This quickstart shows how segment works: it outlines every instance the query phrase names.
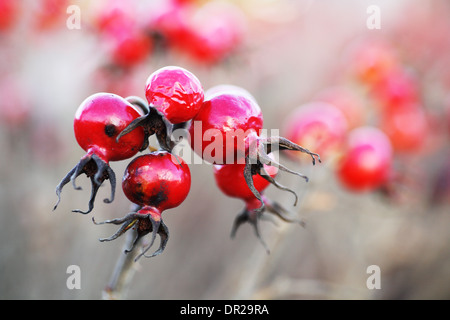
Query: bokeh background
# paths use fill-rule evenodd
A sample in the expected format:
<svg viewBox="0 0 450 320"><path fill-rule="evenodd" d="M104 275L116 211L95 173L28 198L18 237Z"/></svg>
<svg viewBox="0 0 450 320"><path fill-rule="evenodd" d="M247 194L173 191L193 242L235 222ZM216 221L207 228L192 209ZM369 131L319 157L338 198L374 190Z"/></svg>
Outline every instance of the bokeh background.
<svg viewBox="0 0 450 320"><path fill-rule="evenodd" d="M359 67L377 63L386 52L395 54L395 63L414 76L413 89L394 78L391 93L399 97L412 89L428 118L418 146L395 154L395 166L404 179L385 188L363 192L354 192L345 188L336 177L336 157L346 151L340 150L313 167L306 155L300 160L279 156L284 164L309 176L309 184L295 176L280 174L279 181L299 193L300 203L294 208L291 194L269 186L265 195L285 206L293 215L306 221L305 228L295 224L262 222L261 233L271 251L268 255L249 225L242 226L233 240L229 237L234 216L244 207L242 201L224 196L215 184L211 165L191 164L192 188L186 202L162 215L172 235L164 253L156 258L139 260L126 298L137 299L450 299L450 207L449 203L450 67L450 3L445 0L360 1L304 0L259 0L227 1L235 13L226 18L227 9L207 11L203 7L216 1L102 1L0 0L0 299L100 299L122 248L124 237L104 244L97 240L115 232L114 226L95 226L90 219L93 215L98 220L122 217L131 207L118 185L115 201L111 204L102 203L109 193L109 187L101 188L93 212L87 216L70 212L76 208L87 209L90 183L83 175L77 180L83 191L75 191L70 184L64 188L60 205L54 212L55 187L84 153L73 137L72 120L78 106L88 95L102 91L144 97L145 80L152 72L165 65L178 65L190 70L200 79L205 90L217 84L232 84L241 86L253 94L263 110L266 129L282 129L294 108L315 100L318 93L330 87L346 88L358 97L357 109L363 114L363 124L377 125L380 102L371 94L370 83L357 72ZM188 6L196 30L203 30L201 35L176 38L176 26L185 15L174 10L178 6ZM81 270L81 290L68 290L66 268L77 264ZM366 285L370 265L379 265L381 272L381 289L369 290ZM380 29L370 29L367 23L373 13L370 8L379 9ZM73 11L66 11L70 5L76 5L81 15L79 28L73 28ZM129 161L110 163L119 178ZM416 128L416 121L402 121L403 127ZM129 36L142 31L145 38Z"/></svg>

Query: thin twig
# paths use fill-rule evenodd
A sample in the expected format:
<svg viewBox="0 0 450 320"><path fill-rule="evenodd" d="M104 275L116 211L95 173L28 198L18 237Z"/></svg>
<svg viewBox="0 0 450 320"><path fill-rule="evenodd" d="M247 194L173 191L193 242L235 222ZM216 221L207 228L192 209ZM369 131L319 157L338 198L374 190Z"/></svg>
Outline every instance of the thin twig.
<svg viewBox="0 0 450 320"><path fill-rule="evenodd" d="M137 264L135 260L139 246L139 243L136 243L133 250L129 251L132 247L137 235L136 230L130 229L126 234L125 241L109 281L102 293L102 298L105 300L117 300L126 298L127 290L133 277ZM135 206L132 210L136 210Z"/></svg>

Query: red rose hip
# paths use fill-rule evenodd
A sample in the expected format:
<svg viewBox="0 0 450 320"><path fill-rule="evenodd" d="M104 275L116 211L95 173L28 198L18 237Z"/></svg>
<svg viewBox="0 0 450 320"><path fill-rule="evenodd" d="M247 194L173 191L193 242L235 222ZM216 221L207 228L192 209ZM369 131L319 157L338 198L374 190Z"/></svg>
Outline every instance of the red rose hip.
<svg viewBox="0 0 450 320"><path fill-rule="evenodd" d="M260 201L254 194L247 183L247 179L244 175L245 169L245 164L227 164L223 165L214 165L214 175L216 183L220 190L226 195L230 197L242 199L245 203L245 207L243 211L237 215L234 221L230 237L234 237L238 228L245 222L249 222L253 227L256 235L267 251L269 251L264 241L262 240L259 229L259 221L264 212L268 212L287 222L291 222L295 221L285 215L286 211L283 207L263 195L264 190L272 183L280 189L292 192L297 197L295 192L277 183L274 179L278 172L278 167L265 165L261 168L255 165L251 168L255 171L251 177L254 188L260 193ZM262 199L264 206L264 210L259 210ZM268 155L273 158L272 154Z"/></svg>
<svg viewBox="0 0 450 320"><path fill-rule="evenodd" d="M169 153L164 151L153 152L153 153L135 158L128 166L125 172L122 182L122 186L124 193L131 202L144 206L151 206L161 211L176 207L184 201L189 192L191 181L189 168L182 158L177 158Z"/></svg>
<svg viewBox="0 0 450 320"><path fill-rule="evenodd" d="M348 145L345 153L337 167L337 176L341 183L347 188L353 191L369 191L374 190L384 185L388 180L391 170L393 158L393 153L391 143L389 139L382 131L375 127L367 127L358 128L351 131L348 138Z"/></svg>
<svg viewBox="0 0 450 320"><path fill-rule="evenodd" d="M79 162L62 180L55 190L58 197L58 201L54 208L59 204L62 188L71 180L75 189L81 189L75 185L75 180L80 174L85 173L91 180L92 191L88 211L84 212L79 210L74 210L75 212L88 213L92 211L95 198L97 192L104 180L109 179L111 183L111 199L105 199L105 202L109 203L113 201L116 180L114 172L109 166L109 161L118 161L130 158L143 148L144 140L144 131L140 128L118 142L116 139L119 133L133 121L141 116L144 112L127 100L117 95L109 93L97 93L84 100L76 111L74 122L74 132L77 142L86 152Z"/></svg>
<svg viewBox="0 0 450 320"><path fill-rule="evenodd" d="M131 132L138 127L142 127L146 135L146 145L148 145L148 139L151 135L155 134L161 149L171 152L176 143L170 139L175 128L184 128L187 124L198 112L202 105L204 98L204 93L200 81L190 72L184 68L173 66L168 66L158 70L149 76L146 86L146 97L149 104L149 113L135 120L120 133L117 139L120 139Z"/></svg>
<svg viewBox="0 0 450 320"><path fill-rule="evenodd" d="M204 94L202 86L197 77L189 71L183 68L175 66L167 66L156 71L149 76L146 83L146 97L149 104L157 109L173 124L177 124L191 120L199 111L204 98Z"/></svg>
<svg viewBox="0 0 450 320"><path fill-rule="evenodd" d="M112 224L121 225L118 231L112 236L108 238L100 239L100 241L110 241L115 239L131 228L135 228L137 232L137 236L130 250L131 251L141 238L152 231L152 239L149 245L144 248L142 253L138 255L136 259L138 259L142 256L149 257L155 256L163 252L167 243L169 236L169 232L161 217L162 211L179 206L185 199L189 193L191 182L191 177L189 167L181 158L177 158L166 151L158 151L135 158L127 167L124 174L122 182L122 186L124 193L131 202L140 206L140 209L135 212L130 213L122 218L101 222L95 224L103 224L107 223ZM161 238L160 248L150 256L145 255L153 244L157 234L159 234Z"/></svg>
<svg viewBox="0 0 450 320"><path fill-rule="evenodd" d="M276 161L268 155L276 148L280 150L292 150L306 153L311 156L314 164L316 159L320 162L319 156L285 138L277 136L265 137L260 133L263 126L263 117L262 112L255 98L245 90L238 87L223 85L218 88L212 88L206 92L211 92L205 100L202 107L196 117L191 121L189 129L191 148L203 159L213 164L245 164L243 175L249 188L262 205L259 210L263 210L264 204L258 191L253 184L252 176L255 170L261 170L264 165L275 166L284 171L301 176L307 181L308 177L289 169Z"/></svg>

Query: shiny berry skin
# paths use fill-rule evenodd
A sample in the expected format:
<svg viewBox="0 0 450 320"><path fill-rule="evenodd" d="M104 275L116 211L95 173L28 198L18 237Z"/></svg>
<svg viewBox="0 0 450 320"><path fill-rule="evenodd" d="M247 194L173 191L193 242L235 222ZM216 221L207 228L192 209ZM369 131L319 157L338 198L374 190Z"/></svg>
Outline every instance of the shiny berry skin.
<svg viewBox="0 0 450 320"><path fill-rule="evenodd" d="M285 138L276 136L266 137L260 135L263 124L263 117L261 109L254 98L245 90L240 90L235 87L224 85L220 88L215 88L205 100L202 107L196 117L191 121L189 129L191 148L204 160L213 164L244 164L244 177L250 189L262 205L259 210L263 210L264 203L259 192L255 187L252 178L255 172L261 171L264 165L275 166L284 171L298 175L308 181L307 177L291 170L279 163L268 155L276 148L280 150L293 150L310 154L315 165L315 156L320 161L319 155L311 152ZM270 182L276 185L274 180Z"/></svg>
<svg viewBox="0 0 450 320"><path fill-rule="evenodd" d="M286 123L283 127L285 137L295 143L316 151L320 154L322 158L329 158L336 155L344 143L348 128L348 123L344 114L335 106L326 102L314 101L302 105L293 110L287 117ZM288 153L297 160L301 160L298 154Z"/></svg>
<svg viewBox="0 0 450 320"><path fill-rule="evenodd" d="M177 158L169 153L164 151L155 152L135 158L128 166L123 177L122 186L124 193L131 202L144 206L150 206L162 211L179 206L184 201L188 194L190 189L191 181L190 171L188 166L182 158Z"/></svg>
<svg viewBox="0 0 450 320"><path fill-rule="evenodd" d="M181 158L177 158L166 151L158 151L135 158L127 167L124 174L122 182L122 188L128 199L138 206L135 212L131 212L122 218L104 221L96 224L103 224L107 223L121 225L121 226L114 235L108 238L99 239L102 241L110 241L115 239L131 228L136 230L137 236L132 246L133 247L127 251L131 251L142 237L151 232L152 236L151 242L143 249L142 253L137 256L136 260L143 256L148 257L152 257L161 254L164 250L169 237L169 231L162 219L161 214L165 210L179 206L187 197L190 189L191 181L191 174L188 166ZM157 234L161 237L160 248L149 256L145 254L152 246Z"/></svg>
<svg viewBox="0 0 450 320"><path fill-rule="evenodd" d="M109 161L117 161L127 159L135 155L143 147L145 135L143 128L138 128L118 141L118 134L134 120L145 114L139 108L118 95L107 93L97 93L84 100L75 113L74 126L74 131L77 142L86 152L79 162L61 181L56 188L58 199L54 209L59 205L60 195L64 186L71 181L75 189L82 189L75 185L75 179L84 172L90 179L92 188L88 211L74 210L73 211L86 214L92 211L97 192L104 180L109 179L111 183L111 198L103 201L109 203L113 201L115 192L116 180L114 171L109 167Z"/></svg>
<svg viewBox="0 0 450 320"><path fill-rule="evenodd" d="M165 116L170 123L175 124L183 123L190 120L197 114L201 107L204 99L204 93L203 88L198 78L188 70L177 66L167 66L156 71L149 76L146 83L146 97L149 105L153 106Z"/></svg>
<svg viewBox="0 0 450 320"><path fill-rule="evenodd" d="M120 139L133 131L138 127L145 132L145 146L149 144L148 139L151 135L155 135L162 150L171 152L176 143L172 139L172 134L174 129L185 128L189 122L198 112L202 105L204 98L204 93L200 81L190 72L183 68L175 66L167 66L156 71L149 76L146 83L146 96L148 103L149 112L145 115L134 121L121 132L118 137Z"/></svg>
<svg viewBox="0 0 450 320"><path fill-rule="evenodd" d="M390 177L393 159L393 152L390 140L381 130L375 127L366 126L354 129L349 133L347 144L344 155L337 166L337 176L340 182L348 189L354 191L372 191L383 186L387 182Z"/></svg>
<svg viewBox="0 0 450 320"><path fill-rule="evenodd" d="M144 138L144 133L142 129L136 130L116 141L117 135L132 121L142 115L141 111L123 98L114 94L108 93L98 93L86 98L75 113L74 126L75 137L78 143L83 149L89 153L94 153L106 162L123 160L132 157L139 151L143 144Z"/></svg>
<svg viewBox="0 0 450 320"><path fill-rule="evenodd" d="M263 126L263 119L262 112L259 106L255 101L240 93L226 91L212 95L209 99L205 100L197 116L193 118L189 131L191 139L191 145L194 151L206 161L216 164L234 163L244 158L246 150L245 141L250 134L258 134ZM237 139L233 138L234 135Z"/></svg>
<svg viewBox="0 0 450 320"><path fill-rule="evenodd" d="M266 213L272 214L287 222L292 222L297 221L285 216L286 210L277 203L269 199L263 195L264 191L271 183L283 190L292 191L278 184L274 179L278 172L278 168L264 164L264 170L259 170L257 166L254 166L255 171L251 178L253 182L253 187L260 193L260 199L257 198L249 186L245 174L245 164L227 164L223 165L213 165L215 181L220 190L227 196L240 199L245 202L245 209L237 215L234 221L231 234L233 238L241 224L248 221L253 227L257 237L268 251L267 247L260 234L258 223L262 215ZM261 204L261 200L264 204L264 209L260 210ZM273 153L268 156L273 159Z"/></svg>
<svg viewBox="0 0 450 320"><path fill-rule="evenodd" d="M230 197L238 198L250 203L256 198L248 186L243 175L245 164L226 164L224 165L214 165L213 169L214 171L214 177L217 185L223 193ZM258 174L252 176L255 187L260 193L270 185L270 182ZM273 178L277 175L278 169L272 166L264 166L267 173Z"/></svg>

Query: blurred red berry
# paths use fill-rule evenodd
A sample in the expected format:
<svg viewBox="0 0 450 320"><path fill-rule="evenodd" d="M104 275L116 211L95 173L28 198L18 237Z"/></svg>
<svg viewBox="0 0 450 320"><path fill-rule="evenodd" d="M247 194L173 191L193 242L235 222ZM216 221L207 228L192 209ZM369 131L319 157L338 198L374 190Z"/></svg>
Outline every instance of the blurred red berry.
<svg viewBox="0 0 450 320"><path fill-rule="evenodd" d="M393 109L398 107L401 108L405 104L412 104L420 102L420 94L419 81L410 71L403 68L395 68L385 74L372 85L371 94L382 110L389 112Z"/></svg>
<svg viewBox="0 0 450 320"><path fill-rule="evenodd" d="M313 100L326 102L336 107L343 113L346 118L348 125L349 129L355 128L364 124L366 115L365 114L366 110L365 106L365 102L359 94L349 87L336 85L338 86L329 87L324 89L314 96Z"/></svg>
<svg viewBox="0 0 450 320"><path fill-rule="evenodd" d="M394 150L400 152L419 153L425 145L430 130L426 113L423 107L415 104L409 105L402 105L384 112L382 113L381 118L380 127L387 135L390 139Z"/></svg>
<svg viewBox="0 0 450 320"><path fill-rule="evenodd" d="M319 101L315 101L302 105L295 109L287 116L287 120L283 127L285 137L295 143L303 146L320 154L322 159L330 157L337 154L345 140L348 129L348 123L343 113L338 108L331 104ZM295 159L300 160L299 154L289 153Z"/></svg>
<svg viewBox="0 0 450 320"><path fill-rule="evenodd" d="M126 2L118 0L113 1L108 1L101 4L94 12L93 25L100 34L110 34L121 33L125 30L133 29L136 25L136 21L133 16L132 5L130 2Z"/></svg>
<svg viewBox="0 0 450 320"><path fill-rule="evenodd" d="M32 110L31 105L26 96L27 92L24 92L19 79L13 75L5 75L0 81L0 95L1 99L0 106L0 123L4 126L12 130L23 127L31 118L31 112Z"/></svg>
<svg viewBox="0 0 450 320"><path fill-rule="evenodd" d="M127 32L122 32L109 37L111 59L113 63L121 67L133 67L143 62L150 57L153 49L153 44L151 38L139 30L132 29Z"/></svg>
<svg viewBox="0 0 450 320"><path fill-rule="evenodd" d="M21 10L22 2L15 0L0 0L0 32L10 30L17 22L18 16Z"/></svg>
<svg viewBox="0 0 450 320"><path fill-rule="evenodd" d="M375 127L361 127L352 130L348 136L347 146L337 166L336 174L340 182L348 189L354 191L372 191L382 186L388 181L391 171L393 156L392 147L389 139L382 131Z"/></svg>
<svg viewBox="0 0 450 320"><path fill-rule="evenodd" d="M349 57L347 55L345 63L350 67L353 76L364 84L369 86L383 78L391 69L396 67L398 63L398 59L391 46L387 42L381 41L378 39L371 39L357 40L350 49Z"/></svg>
<svg viewBox="0 0 450 320"><path fill-rule="evenodd" d="M246 26L246 22L245 17L241 9L232 3L220 1L210 1L201 5L190 1L167 1L153 13L148 24L148 29L162 39L164 44L190 57L199 62L208 64L220 62L235 50L242 42L244 37Z"/></svg>
<svg viewBox="0 0 450 320"><path fill-rule="evenodd" d="M35 26L38 30L46 30L51 29L57 26L57 25L61 25L61 27L65 27L66 15L66 11L69 4L69 0L38 0L39 6L36 12L33 13L34 20Z"/></svg>
<svg viewBox="0 0 450 320"><path fill-rule="evenodd" d="M239 7L228 2L218 1L211 1L198 8L190 18L189 24L190 36L186 49L191 56L197 60L207 64L220 62L234 51L243 41L245 30L245 18Z"/></svg>
<svg viewBox="0 0 450 320"><path fill-rule="evenodd" d="M162 40L164 47L173 48L183 51L190 38L188 23L189 17L195 8L189 3L181 3L173 0L171 1L165 1L151 12L147 25L147 29L158 39Z"/></svg>

